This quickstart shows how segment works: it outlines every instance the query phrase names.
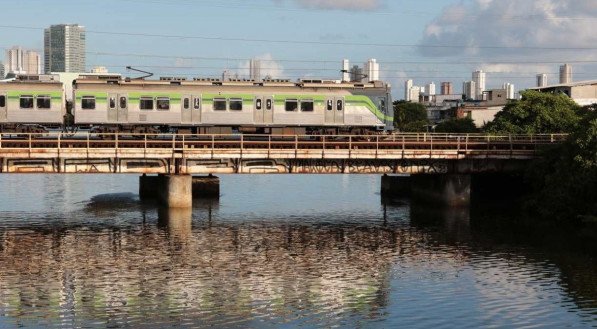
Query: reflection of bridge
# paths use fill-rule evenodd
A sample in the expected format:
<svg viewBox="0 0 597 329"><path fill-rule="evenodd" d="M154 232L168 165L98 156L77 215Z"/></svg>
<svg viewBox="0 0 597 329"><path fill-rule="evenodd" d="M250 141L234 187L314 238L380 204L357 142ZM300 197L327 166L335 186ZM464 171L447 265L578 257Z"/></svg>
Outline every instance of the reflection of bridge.
<svg viewBox="0 0 597 329"><path fill-rule="evenodd" d="M81 133L70 136L60 133L48 134L0 134L0 172L7 173L39 172L46 173L151 173L166 174L158 177L144 175L140 180L140 193L143 198L150 197L157 198L170 207L191 207L193 195L219 195L219 180L215 178L192 178L187 174L257 174L270 173L419 174L406 182L404 177L383 177L382 192L408 192L448 204L467 204L470 198L471 174L487 172L504 172L522 171L527 161L538 156L537 150L544 146L563 142L565 135L508 135L498 136L471 134L406 134L351 136L337 136L205 135L166 134L157 135L139 134L101 134Z"/></svg>
<svg viewBox="0 0 597 329"><path fill-rule="evenodd" d="M504 135L496 136L473 134L403 134L360 136L313 136L195 135L173 134L152 135L144 134L97 134L81 133L70 136L59 133L47 134L0 134L0 158L2 162L0 172L91 173L184 173L195 174L218 173L437 173L491 171L502 171L517 160L527 160L536 157L539 148L548 144L561 143L565 135Z"/></svg>

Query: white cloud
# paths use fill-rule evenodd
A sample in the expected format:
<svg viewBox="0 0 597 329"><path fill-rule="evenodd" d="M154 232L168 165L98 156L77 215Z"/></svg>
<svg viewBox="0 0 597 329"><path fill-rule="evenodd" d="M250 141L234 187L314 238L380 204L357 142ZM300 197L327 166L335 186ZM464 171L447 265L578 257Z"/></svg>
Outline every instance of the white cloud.
<svg viewBox="0 0 597 329"><path fill-rule="evenodd" d="M357 11L362 10L369 11L379 9L382 7L382 0L292 0L300 6L307 8L315 9L336 10L346 10ZM279 2L282 0L274 0Z"/></svg>
<svg viewBox="0 0 597 329"><path fill-rule="evenodd" d="M567 56L593 57L594 51L573 49L567 50L547 48L573 48L594 47L597 43L597 34L593 32L597 19L597 0L539 0L531 1L509 0L467 0L445 8L440 15L427 25L419 50L421 54L428 56L480 56L487 59L506 58L543 58L548 57L565 61ZM461 45L464 47L434 47L438 45ZM491 45L498 48L484 48Z"/></svg>

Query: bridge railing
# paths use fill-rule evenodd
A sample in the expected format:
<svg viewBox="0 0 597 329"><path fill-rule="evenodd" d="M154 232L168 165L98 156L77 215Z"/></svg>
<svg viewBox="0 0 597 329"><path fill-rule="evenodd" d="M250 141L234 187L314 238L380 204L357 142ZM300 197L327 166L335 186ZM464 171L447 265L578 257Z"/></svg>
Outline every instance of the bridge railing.
<svg viewBox="0 0 597 329"><path fill-rule="evenodd" d="M268 135L222 134L199 135L189 134L150 134L128 133L99 133L81 132L74 134L53 132L49 133L0 133L0 149L88 149L160 149L175 150L196 149L280 149L297 150L301 149L314 150L342 149L355 150L365 149L386 150L431 150L481 151L518 150L533 151L543 145L561 143L566 139L567 134L509 135L462 134L402 133L383 135Z"/></svg>

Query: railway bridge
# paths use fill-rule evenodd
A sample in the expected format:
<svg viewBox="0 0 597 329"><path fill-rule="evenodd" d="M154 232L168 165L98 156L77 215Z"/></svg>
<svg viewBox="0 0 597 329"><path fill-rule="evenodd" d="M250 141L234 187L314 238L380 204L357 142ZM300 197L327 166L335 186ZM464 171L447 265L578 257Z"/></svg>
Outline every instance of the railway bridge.
<svg viewBox="0 0 597 329"><path fill-rule="evenodd" d="M0 134L0 173L142 173L140 192L141 196L156 194L171 206L190 205L190 197L183 196L193 183L197 194L210 191L219 195L219 183L213 174L383 174L381 191L389 193L403 191L402 186L412 186L413 192L450 204L467 203L470 192L470 175L485 173L509 173L523 171L528 161L540 156L541 149L561 142L567 137L561 134L527 135L442 134L412 133L381 135L246 135L134 134L127 133L105 134L86 132L69 133L52 132L36 134ZM170 193L180 187L169 186L166 180L181 181L181 193ZM208 173L209 177L191 177Z"/></svg>

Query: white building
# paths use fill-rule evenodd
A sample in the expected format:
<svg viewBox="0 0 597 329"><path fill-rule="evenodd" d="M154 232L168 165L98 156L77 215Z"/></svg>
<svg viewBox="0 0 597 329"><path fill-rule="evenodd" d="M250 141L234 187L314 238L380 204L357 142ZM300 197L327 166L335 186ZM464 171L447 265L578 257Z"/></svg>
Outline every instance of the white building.
<svg viewBox="0 0 597 329"><path fill-rule="evenodd" d="M478 89L475 81L467 81L463 83L463 89L462 94L465 95L466 100L477 100L477 91Z"/></svg>
<svg viewBox="0 0 597 329"><path fill-rule="evenodd" d="M369 59L364 65L364 74L368 76L366 78L367 82L375 81L379 81L379 69L380 71L379 63L376 62L376 59Z"/></svg>
<svg viewBox="0 0 597 329"><path fill-rule="evenodd" d="M342 62L342 71L341 69L342 75L342 82L349 82L350 80L350 70L349 61L348 59L344 59Z"/></svg>
<svg viewBox="0 0 597 329"><path fill-rule="evenodd" d="M107 68L103 66L97 66L93 68L92 68L90 72L91 73L104 74L109 73Z"/></svg>
<svg viewBox="0 0 597 329"><path fill-rule="evenodd" d="M547 74L538 74L536 77L536 87L544 87L548 85Z"/></svg>
<svg viewBox="0 0 597 329"><path fill-rule="evenodd" d="M249 65L249 78L252 80L257 81L261 81L261 61L257 59L251 59Z"/></svg>
<svg viewBox="0 0 597 329"><path fill-rule="evenodd" d="M561 66L560 67L560 73L559 77L560 81L560 84L568 84L572 83L572 68L569 64L565 64Z"/></svg>
<svg viewBox="0 0 597 329"><path fill-rule="evenodd" d="M2 78L3 80L6 74L5 73L5 71L4 65L1 61L0 64L0 81Z"/></svg>
<svg viewBox="0 0 597 329"><path fill-rule="evenodd" d="M409 101L413 102L414 103L418 103L420 94L423 92L424 88L423 88L419 86L412 86L409 90Z"/></svg>
<svg viewBox="0 0 597 329"><path fill-rule="evenodd" d="M475 83L476 88L475 95L476 97L472 99L478 100L482 100L483 94L483 93L486 89L486 73L481 70L477 70L472 73L472 79Z"/></svg>
<svg viewBox="0 0 597 329"><path fill-rule="evenodd" d="M40 56L37 52L30 50L25 50L17 45L6 51L6 65L5 69L6 73L23 74L41 74L41 60Z"/></svg>
<svg viewBox="0 0 597 329"><path fill-rule="evenodd" d="M502 89L506 90L506 95L507 99L515 99L515 89L514 84L510 83L504 83L502 87L503 87Z"/></svg>
<svg viewBox="0 0 597 329"><path fill-rule="evenodd" d="M405 81L405 86L404 84L405 92L405 98L404 96L405 101L411 101L410 95L410 90L413 86L413 80L411 79L409 79Z"/></svg>
<svg viewBox="0 0 597 329"><path fill-rule="evenodd" d="M426 88L426 94L430 96L432 96L436 95L436 86L434 82L430 82L432 83L427 84L425 90Z"/></svg>

